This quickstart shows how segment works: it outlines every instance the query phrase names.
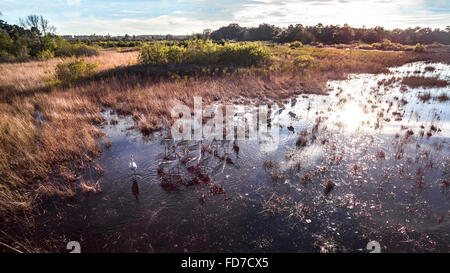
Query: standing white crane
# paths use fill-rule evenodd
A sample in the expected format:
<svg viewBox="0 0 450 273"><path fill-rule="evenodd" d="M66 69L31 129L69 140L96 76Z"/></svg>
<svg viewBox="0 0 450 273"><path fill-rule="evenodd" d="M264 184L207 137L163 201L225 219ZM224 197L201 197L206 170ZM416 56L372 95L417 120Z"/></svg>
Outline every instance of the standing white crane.
<svg viewBox="0 0 450 273"><path fill-rule="evenodd" d="M136 168L137 170L137 165L134 161L134 157L132 153L130 156L130 160L129 165L130 170L132 170L135 175Z"/></svg>

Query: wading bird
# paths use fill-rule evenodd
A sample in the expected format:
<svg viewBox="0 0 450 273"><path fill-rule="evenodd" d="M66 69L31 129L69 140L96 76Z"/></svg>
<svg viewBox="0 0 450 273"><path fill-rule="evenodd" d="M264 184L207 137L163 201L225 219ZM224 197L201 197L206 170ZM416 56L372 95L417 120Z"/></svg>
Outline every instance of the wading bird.
<svg viewBox="0 0 450 273"><path fill-rule="evenodd" d="M134 174L137 168L136 162L135 164L133 157L133 154L131 154L130 157L129 167L131 171L132 170Z"/></svg>

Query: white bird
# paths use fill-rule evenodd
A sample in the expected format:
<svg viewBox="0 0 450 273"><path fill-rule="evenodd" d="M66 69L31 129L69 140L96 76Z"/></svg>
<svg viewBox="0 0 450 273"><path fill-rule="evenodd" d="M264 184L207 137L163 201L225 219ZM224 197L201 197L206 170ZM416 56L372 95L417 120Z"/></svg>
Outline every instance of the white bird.
<svg viewBox="0 0 450 273"><path fill-rule="evenodd" d="M130 157L129 167L131 171L132 170L134 172L135 172L137 168L137 164L135 163L133 158L133 154L131 154Z"/></svg>

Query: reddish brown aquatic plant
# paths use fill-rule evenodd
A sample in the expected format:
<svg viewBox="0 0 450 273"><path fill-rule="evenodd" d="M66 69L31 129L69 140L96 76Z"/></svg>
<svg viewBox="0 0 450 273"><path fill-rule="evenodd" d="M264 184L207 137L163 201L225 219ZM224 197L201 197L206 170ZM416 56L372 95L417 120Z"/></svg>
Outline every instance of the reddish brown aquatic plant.
<svg viewBox="0 0 450 273"><path fill-rule="evenodd" d="M417 189L418 188L423 188L424 186L424 181L423 177L419 177L416 182Z"/></svg>
<svg viewBox="0 0 450 273"><path fill-rule="evenodd" d="M382 150L381 150L376 153L376 157L381 159L385 159L385 152Z"/></svg>
<svg viewBox="0 0 450 273"><path fill-rule="evenodd" d="M409 129L411 130L407 130L405 136L407 138L413 135L414 135L414 134L413 130Z"/></svg>
<svg viewBox="0 0 450 273"><path fill-rule="evenodd" d="M306 130L302 130L299 135L299 137L296 142L296 146L299 147L304 147L306 146L308 142L307 138L308 132Z"/></svg>
<svg viewBox="0 0 450 273"><path fill-rule="evenodd" d="M97 194L102 192L102 190L99 181L95 182L95 183L92 181L81 181L80 183L80 187L83 192L87 194L91 193L89 192L95 193Z"/></svg>
<svg viewBox="0 0 450 273"><path fill-rule="evenodd" d="M177 185L173 183L168 182L166 183L162 183L160 184L163 189L167 191L172 191L178 189L178 186Z"/></svg>
<svg viewBox="0 0 450 273"><path fill-rule="evenodd" d="M201 182L199 178L197 177L195 177L193 178L187 182L187 186L199 185Z"/></svg>
<svg viewBox="0 0 450 273"><path fill-rule="evenodd" d="M449 84L446 80L442 80L436 77L426 77L414 76L410 76L408 77L404 77L402 80L402 84L403 84L411 88L415 88L422 87L426 88L439 87L445 87Z"/></svg>
<svg viewBox="0 0 450 273"><path fill-rule="evenodd" d="M443 94L438 95L440 96L434 97L434 99L439 101L440 102L445 102L449 100L450 99L448 95L445 93L441 93Z"/></svg>
<svg viewBox="0 0 450 273"><path fill-rule="evenodd" d="M418 95L418 97L422 102L426 102L430 100L432 98L430 93L428 92Z"/></svg>
<svg viewBox="0 0 450 273"><path fill-rule="evenodd" d="M225 160L227 164L234 164L231 158L230 157L226 157Z"/></svg>
<svg viewBox="0 0 450 273"><path fill-rule="evenodd" d="M204 183L210 183L212 181L209 175L205 173L200 173L198 177L200 181L202 181Z"/></svg>
<svg viewBox="0 0 450 273"><path fill-rule="evenodd" d="M304 182L308 182L312 181L312 175L308 172L304 173L301 177L302 181Z"/></svg>
<svg viewBox="0 0 450 273"><path fill-rule="evenodd" d="M329 178L326 183L325 188L325 193L328 194L333 190L336 185L333 181L333 180Z"/></svg>
<svg viewBox="0 0 450 273"><path fill-rule="evenodd" d="M99 175L103 175L104 174L104 170L103 167L99 166L101 165L96 164L94 167L95 172Z"/></svg>
<svg viewBox="0 0 450 273"><path fill-rule="evenodd" d="M223 186L218 186L220 185L213 184L210 189L211 193L215 195L226 194L226 191Z"/></svg>
<svg viewBox="0 0 450 273"><path fill-rule="evenodd" d="M268 169L277 168L280 166L274 161L270 159L266 160L263 163L263 167Z"/></svg>
<svg viewBox="0 0 450 273"><path fill-rule="evenodd" d="M112 144L112 142L108 140L109 141L104 142L106 143L104 144L106 149L107 149L111 148Z"/></svg>
<svg viewBox="0 0 450 273"><path fill-rule="evenodd" d="M233 149L238 155L239 153L239 149L240 149L238 145L236 139L233 143Z"/></svg>
<svg viewBox="0 0 450 273"><path fill-rule="evenodd" d="M401 147L400 146L397 150L395 157L396 159L400 159L404 157L404 149Z"/></svg>
<svg viewBox="0 0 450 273"><path fill-rule="evenodd" d="M110 121L110 124L113 125L117 125L118 123L119 122L115 119L113 117Z"/></svg>

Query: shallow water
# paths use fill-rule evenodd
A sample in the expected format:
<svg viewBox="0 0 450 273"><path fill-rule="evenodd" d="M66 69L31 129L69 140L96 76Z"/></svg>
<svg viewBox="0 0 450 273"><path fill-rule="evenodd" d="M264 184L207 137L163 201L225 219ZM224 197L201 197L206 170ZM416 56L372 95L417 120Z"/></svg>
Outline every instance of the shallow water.
<svg viewBox="0 0 450 273"><path fill-rule="evenodd" d="M131 119L121 118L112 113L104 113L107 120L115 119L120 122L115 125L108 124L103 128L112 145L105 149L97 163L105 169L102 176L90 169L85 175L84 180L99 181L102 193L79 193L63 207L56 209L49 207L40 224L42 231L52 229L52 234L80 242L83 252L360 252L367 252L366 246L369 241L377 240L385 252L407 252L450 251L450 219L449 187L444 185L449 182L450 150L450 103L433 100L422 102L417 96L429 91L432 96L450 92L448 88L415 89L403 88L398 78L408 75L434 76L450 81L450 65L415 63L392 69L390 74L372 75L364 74L350 75L348 80L328 82L329 96L302 95L281 105L272 120L272 126L280 128L279 143L270 149L262 149L258 141L189 141L174 142L166 139L165 133L158 133L148 138L129 128L133 123ZM134 155L138 168L135 175L128 167L130 154ZM382 84L394 76L397 80L392 83ZM425 72L426 66L433 66L435 71ZM330 180L335 186L327 190L326 185ZM303 139L298 144L299 134Z"/></svg>

